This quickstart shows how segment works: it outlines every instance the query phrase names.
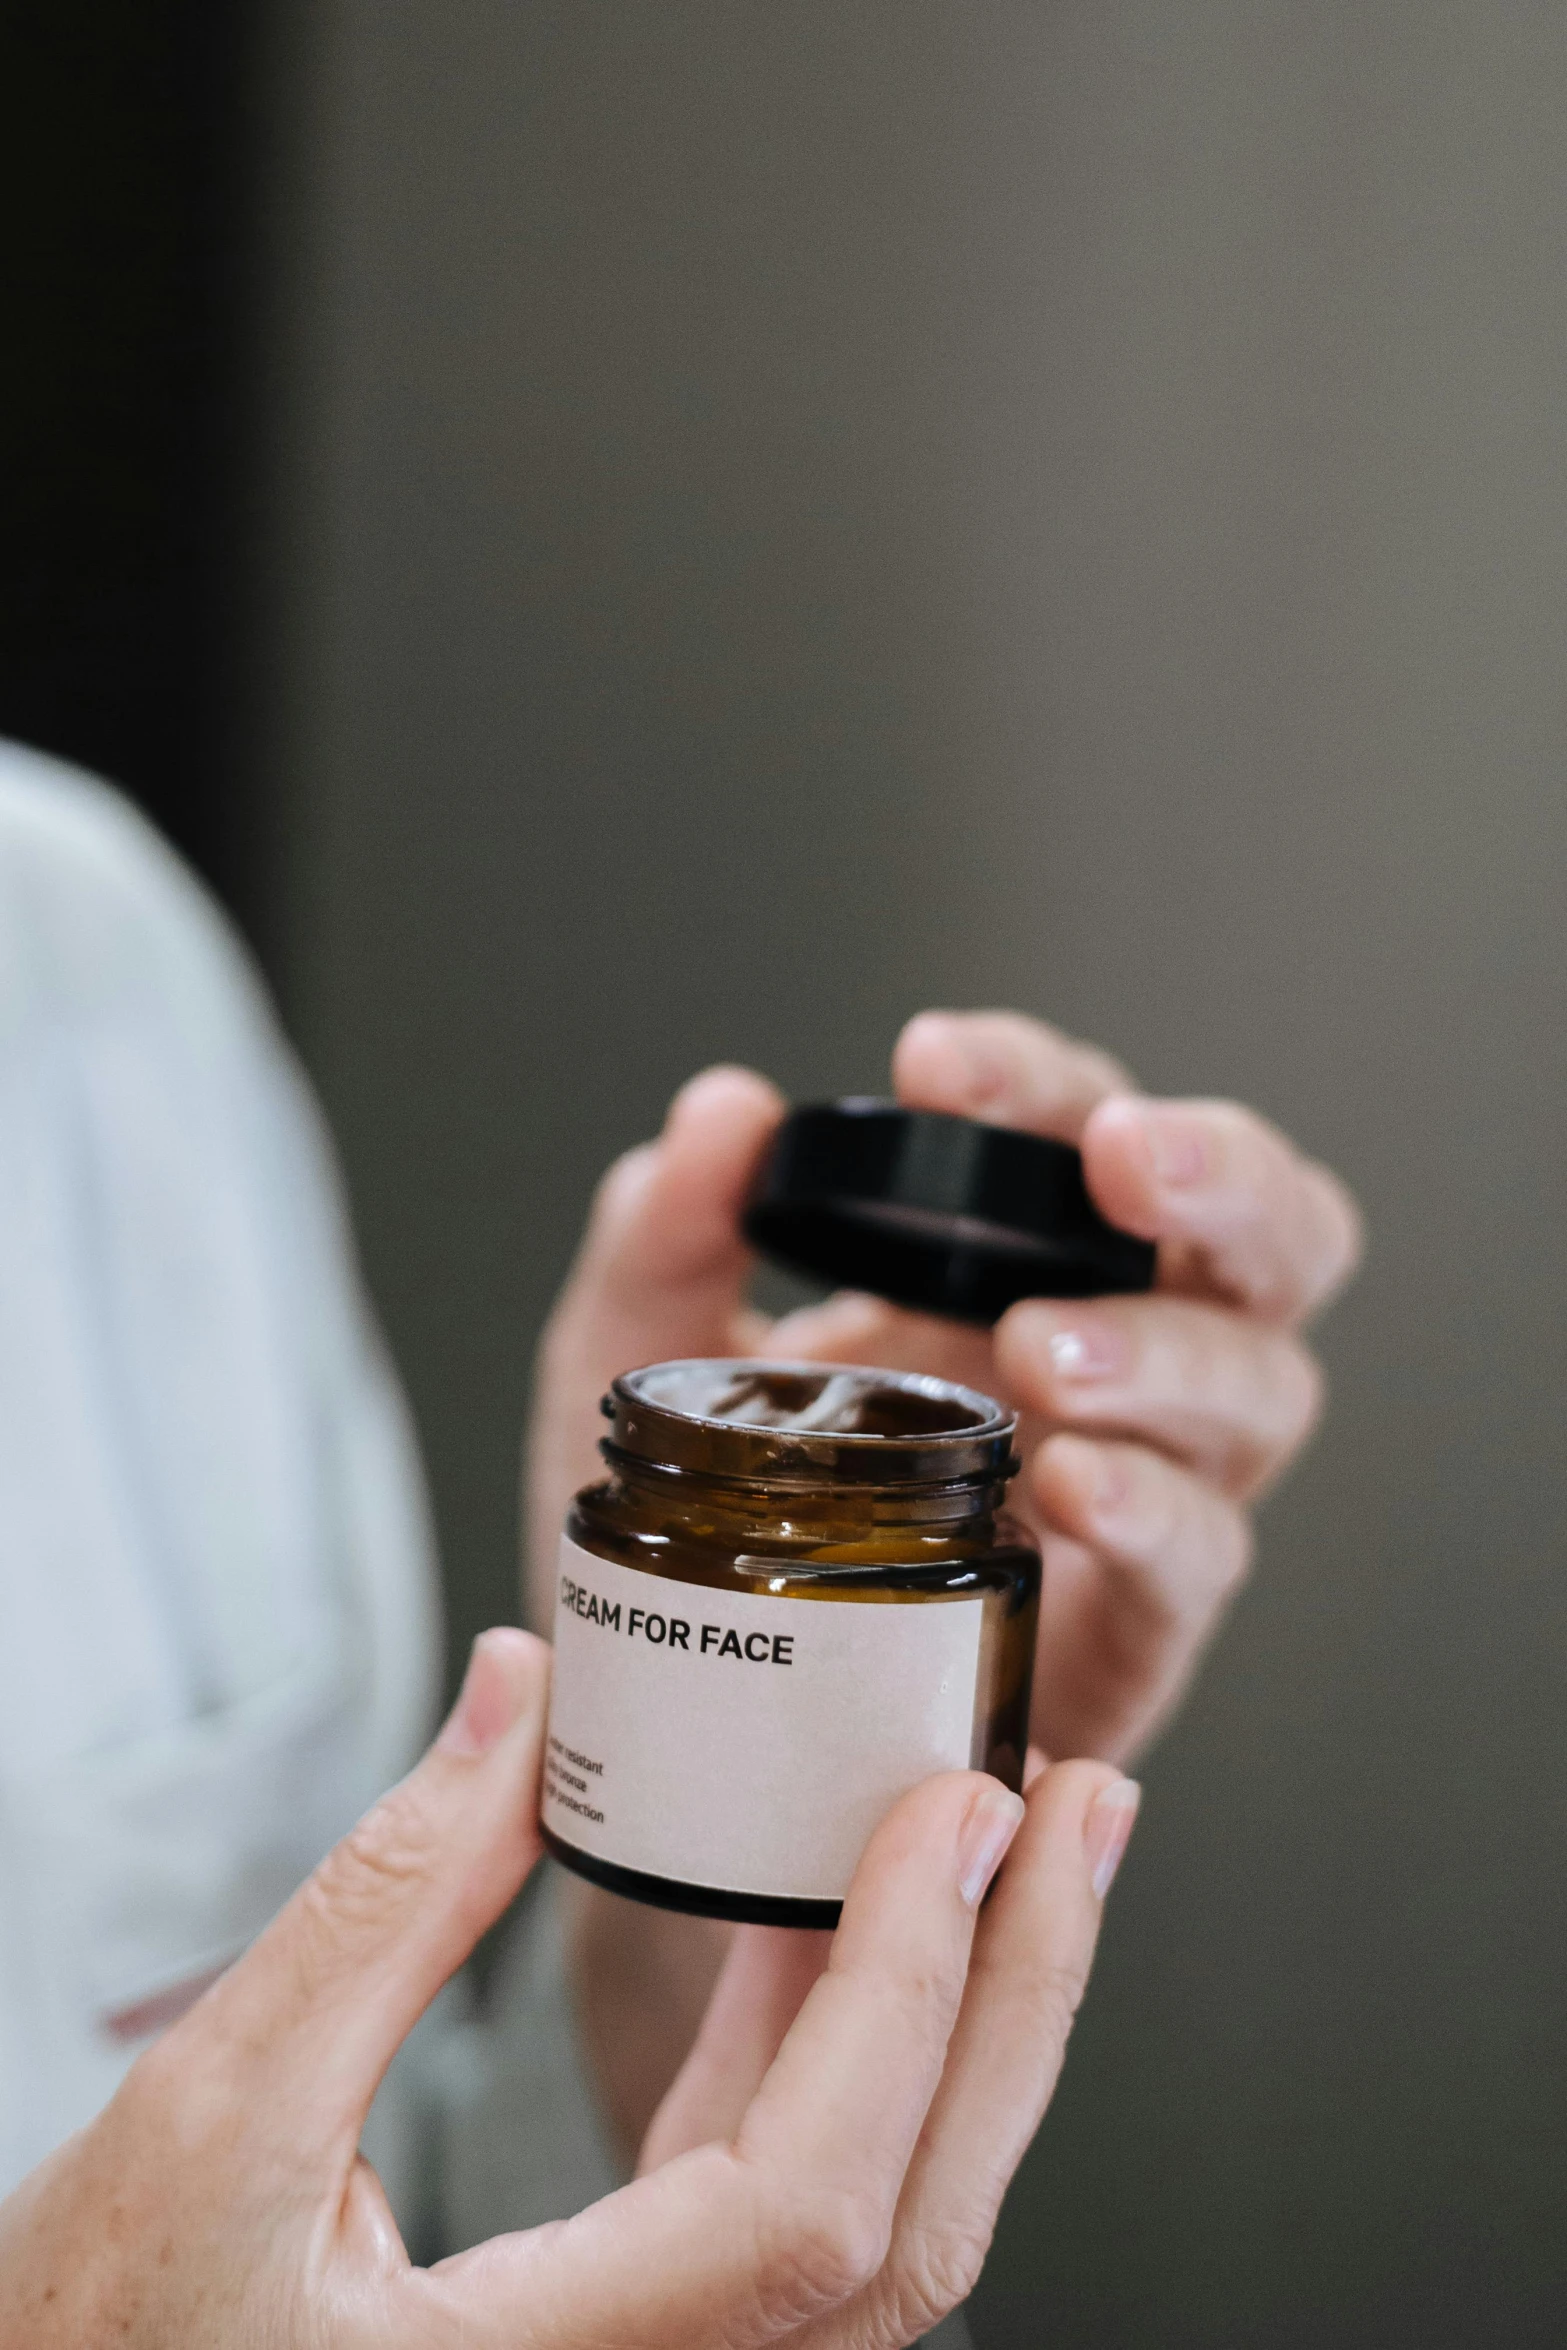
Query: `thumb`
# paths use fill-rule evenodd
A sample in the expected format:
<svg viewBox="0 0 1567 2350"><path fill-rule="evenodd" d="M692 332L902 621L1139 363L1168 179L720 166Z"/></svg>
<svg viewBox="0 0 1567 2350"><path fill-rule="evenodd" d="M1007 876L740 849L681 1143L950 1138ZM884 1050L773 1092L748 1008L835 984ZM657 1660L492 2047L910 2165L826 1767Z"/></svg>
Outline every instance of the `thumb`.
<svg viewBox="0 0 1567 2350"><path fill-rule="evenodd" d="M753 1259L740 1231L740 1214L755 1167L784 1110L781 1097L763 1078L742 1068L722 1067L702 1072L676 1095L660 1137L620 1159L601 1184L583 1246L540 1345L527 1464L527 1513L538 1604L544 1607L558 1533L570 1495L596 1473L600 1399L612 1379L626 1370L673 1357L744 1353L761 1340L743 1316L744 1290Z"/></svg>
<svg viewBox="0 0 1567 2350"><path fill-rule="evenodd" d="M595 1313L633 1349L613 1370L631 1368L648 1358L636 1350L644 1328L660 1346L686 1332L693 1344L705 1342L715 1324L737 1307L752 1256L738 1229L741 1208L763 1146L782 1113L782 1099L764 1079L743 1068L724 1066L706 1070L686 1084L672 1101L661 1137L618 1161L601 1187L584 1245L563 1302L562 1318Z"/></svg>
<svg viewBox="0 0 1567 2350"><path fill-rule="evenodd" d="M549 1650L520 1629L497 1628L478 1638L457 1704L431 1749L324 1860L247 1953L174 2031L188 2043L206 2037L225 2077L243 2097L246 2067L264 2075L266 2108L288 2131L308 2109L312 2152L340 2134L350 2156L388 2063L426 2006L513 1897L539 1855L537 1788L549 1675Z"/></svg>

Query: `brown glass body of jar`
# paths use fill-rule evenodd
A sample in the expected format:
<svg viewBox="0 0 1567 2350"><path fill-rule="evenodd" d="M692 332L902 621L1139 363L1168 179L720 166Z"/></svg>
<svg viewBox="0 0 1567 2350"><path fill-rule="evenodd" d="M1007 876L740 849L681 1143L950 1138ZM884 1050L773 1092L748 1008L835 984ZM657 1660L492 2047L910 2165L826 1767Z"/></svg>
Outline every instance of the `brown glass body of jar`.
<svg viewBox="0 0 1567 2350"><path fill-rule="evenodd" d="M915 1375L760 1363L665 1364L621 1378L605 1401L607 1478L578 1495L564 1529L556 1622L557 1658L543 1805L544 1842L569 1869L627 1897L718 1918L822 1928L836 1924L849 1869L878 1813L932 1768L977 1767L1018 1788L1025 1754L1040 1586L1039 1551L1000 1508L1015 1462L1012 1417L979 1393Z"/></svg>

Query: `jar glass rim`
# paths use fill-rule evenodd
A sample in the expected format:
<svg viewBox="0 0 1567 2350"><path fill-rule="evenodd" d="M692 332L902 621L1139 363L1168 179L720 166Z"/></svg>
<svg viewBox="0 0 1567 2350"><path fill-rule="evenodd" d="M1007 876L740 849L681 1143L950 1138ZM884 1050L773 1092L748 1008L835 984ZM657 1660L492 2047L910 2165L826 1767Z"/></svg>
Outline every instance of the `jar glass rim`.
<svg viewBox="0 0 1567 2350"><path fill-rule="evenodd" d="M681 1358L624 1373L614 1381L602 1407L613 1431L606 1448L610 1454L746 1482L935 1484L1007 1477L1016 1465L1011 1454L1017 1416L982 1391L922 1373L873 1366L754 1357ZM833 1379L862 1382L867 1391L900 1392L930 1407L951 1406L956 1424L912 1426L905 1431L799 1428L690 1409L671 1393L684 1381L703 1402L726 1381L767 1374L813 1382L819 1395Z"/></svg>

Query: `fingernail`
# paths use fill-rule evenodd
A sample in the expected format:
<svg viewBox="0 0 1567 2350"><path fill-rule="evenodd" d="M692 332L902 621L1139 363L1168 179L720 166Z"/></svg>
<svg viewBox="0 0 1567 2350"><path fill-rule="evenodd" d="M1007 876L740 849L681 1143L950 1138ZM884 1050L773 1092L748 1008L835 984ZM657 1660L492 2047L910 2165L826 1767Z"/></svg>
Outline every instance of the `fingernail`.
<svg viewBox="0 0 1567 2350"><path fill-rule="evenodd" d="M440 1752L467 1758L480 1757L494 1747L519 1718L525 1692L517 1676L507 1671L505 1647L525 1636L502 1626L480 1635L475 1641L459 1696L435 1743Z"/></svg>
<svg viewBox="0 0 1567 2350"><path fill-rule="evenodd" d="M1022 1797L997 1785L975 1799L964 1821L959 1840L959 1891L970 1908L977 1908L1002 1861L1026 1812Z"/></svg>
<svg viewBox="0 0 1567 2350"><path fill-rule="evenodd" d="M1124 1330L1108 1319L1092 1315L1076 1317L1071 1323L1053 1328L1047 1342L1053 1372L1063 1381L1084 1384L1123 1377L1129 1365L1129 1348Z"/></svg>
<svg viewBox="0 0 1567 2350"><path fill-rule="evenodd" d="M1141 1787L1123 1776L1100 1791L1089 1808L1084 1827L1085 1854L1096 1898L1103 1902L1113 1882L1132 1833L1141 1799Z"/></svg>
<svg viewBox="0 0 1567 2350"><path fill-rule="evenodd" d="M1209 1168L1208 1139L1204 1128L1189 1111L1169 1106L1147 1106L1143 1111L1143 1124L1158 1182L1171 1188L1184 1188L1201 1181Z"/></svg>

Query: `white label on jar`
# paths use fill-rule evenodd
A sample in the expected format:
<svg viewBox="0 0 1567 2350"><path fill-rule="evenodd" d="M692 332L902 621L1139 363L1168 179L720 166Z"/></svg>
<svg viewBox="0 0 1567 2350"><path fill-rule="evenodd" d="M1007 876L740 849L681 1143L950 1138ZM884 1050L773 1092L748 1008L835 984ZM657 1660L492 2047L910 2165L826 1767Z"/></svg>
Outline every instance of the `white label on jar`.
<svg viewBox="0 0 1567 2350"><path fill-rule="evenodd" d="M971 1767L979 1734L976 1700L983 1600L975 1596L904 1604L874 1597L802 1600L680 1582L602 1560L563 1537L555 1623L555 1656L542 1809L550 1831L591 1858L703 1888L817 1900L840 1900L872 1830L899 1796L933 1772Z"/></svg>

